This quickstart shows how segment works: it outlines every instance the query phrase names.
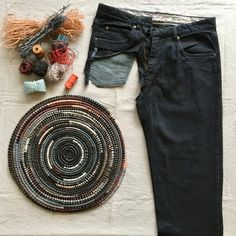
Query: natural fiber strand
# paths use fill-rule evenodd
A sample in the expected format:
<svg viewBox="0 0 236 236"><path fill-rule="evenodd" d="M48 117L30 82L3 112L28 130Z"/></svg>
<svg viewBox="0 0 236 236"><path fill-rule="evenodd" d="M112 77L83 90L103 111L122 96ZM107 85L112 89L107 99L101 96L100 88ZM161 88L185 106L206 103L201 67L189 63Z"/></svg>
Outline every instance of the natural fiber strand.
<svg viewBox="0 0 236 236"><path fill-rule="evenodd" d="M65 13L66 19L62 25L62 26L57 29L51 34L56 35L62 34L65 35L70 38L77 36L83 31L84 27L84 26L81 20L85 17L81 15L79 10L78 9L74 9Z"/></svg>
<svg viewBox="0 0 236 236"><path fill-rule="evenodd" d="M3 30L3 39L4 37L3 45L7 48L12 48L16 47L19 43L29 37L30 37L38 32L40 28L44 27L45 22L39 22L35 20L27 19L18 19L13 15L8 15L5 20L5 22Z"/></svg>
<svg viewBox="0 0 236 236"><path fill-rule="evenodd" d="M68 6L65 6L57 12L55 13L50 17L49 18L45 26L38 32L36 34L22 42L23 43L19 44L17 48L19 51L20 56L24 58L26 56L29 54L33 46L38 43L38 42L44 38L58 27L64 22L66 18L63 13L64 13L65 9L70 5L66 5Z"/></svg>
<svg viewBox="0 0 236 236"><path fill-rule="evenodd" d="M19 19L12 15L7 15L5 21L3 29L3 45L7 48L13 48L17 47L20 43L36 34L38 32L46 25L47 20L42 21L38 21L30 19ZM69 38L77 37L84 29L84 25L81 20L85 17L79 13L81 12L77 9L73 9L65 13L66 18L64 22L58 28L51 32L50 37L60 34L64 34Z"/></svg>

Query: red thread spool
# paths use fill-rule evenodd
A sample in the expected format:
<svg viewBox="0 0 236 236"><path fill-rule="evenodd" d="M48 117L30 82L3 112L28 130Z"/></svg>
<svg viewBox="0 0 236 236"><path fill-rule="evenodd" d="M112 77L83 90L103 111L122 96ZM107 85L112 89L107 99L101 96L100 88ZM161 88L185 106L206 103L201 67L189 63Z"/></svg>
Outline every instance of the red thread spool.
<svg viewBox="0 0 236 236"><path fill-rule="evenodd" d="M74 74L73 73L67 81L66 80L65 86L67 89L71 89L77 80L78 78L78 76Z"/></svg>

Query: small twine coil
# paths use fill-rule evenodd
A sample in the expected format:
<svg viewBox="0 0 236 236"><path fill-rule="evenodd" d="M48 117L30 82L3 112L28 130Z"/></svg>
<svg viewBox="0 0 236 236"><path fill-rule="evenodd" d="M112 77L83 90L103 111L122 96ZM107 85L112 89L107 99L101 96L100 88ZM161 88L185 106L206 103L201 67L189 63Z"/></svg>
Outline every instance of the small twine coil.
<svg viewBox="0 0 236 236"><path fill-rule="evenodd" d="M31 61L29 60L25 60L27 59L23 60L19 67L19 71L23 74L30 74L32 70L33 66Z"/></svg>
<svg viewBox="0 0 236 236"><path fill-rule="evenodd" d="M44 49L38 44L37 44L33 46L32 50L35 56L38 56L36 57L40 58L44 57L45 53Z"/></svg>
<svg viewBox="0 0 236 236"><path fill-rule="evenodd" d="M46 75L48 68L48 64L47 62L42 60L38 60L38 62L37 60L32 70L33 73L41 77L44 77Z"/></svg>
<svg viewBox="0 0 236 236"><path fill-rule="evenodd" d="M37 81L25 81L24 84L24 90L26 94L32 94L36 92L45 93L46 91L46 85L44 79L41 79Z"/></svg>
<svg viewBox="0 0 236 236"><path fill-rule="evenodd" d="M58 81L63 79L63 76L67 69L68 69L67 65L63 64L58 64L60 63L55 62L53 65L48 67L48 70L46 76L45 75L46 80L53 83L54 82L58 82Z"/></svg>

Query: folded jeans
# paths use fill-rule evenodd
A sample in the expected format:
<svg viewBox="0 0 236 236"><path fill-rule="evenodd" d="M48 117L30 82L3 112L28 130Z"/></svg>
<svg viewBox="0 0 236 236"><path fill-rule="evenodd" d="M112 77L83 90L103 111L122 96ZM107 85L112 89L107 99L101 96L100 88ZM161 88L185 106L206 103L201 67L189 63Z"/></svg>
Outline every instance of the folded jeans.
<svg viewBox="0 0 236 236"><path fill-rule="evenodd" d="M85 81L87 85L90 79L97 87L108 87L124 85L127 79L134 60L137 59L141 91L136 100L138 113L143 128L147 146L152 180L159 236L223 236L222 205L223 166L222 141L222 105L220 53L215 18L211 17L198 17L184 16L165 13L139 11L127 9L120 9L105 5L100 3L92 27L92 32L88 56L85 68Z"/></svg>

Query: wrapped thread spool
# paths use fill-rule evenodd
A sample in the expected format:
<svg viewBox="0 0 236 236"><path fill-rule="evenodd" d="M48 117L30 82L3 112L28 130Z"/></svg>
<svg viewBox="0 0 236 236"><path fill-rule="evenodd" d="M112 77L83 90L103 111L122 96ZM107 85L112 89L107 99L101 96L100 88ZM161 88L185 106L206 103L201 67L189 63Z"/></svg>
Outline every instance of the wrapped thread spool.
<svg viewBox="0 0 236 236"><path fill-rule="evenodd" d="M46 85L44 80L42 79L41 79L37 81L25 81L24 84L24 90L26 94L32 94L37 92L41 93L45 93L46 91Z"/></svg>
<svg viewBox="0 0 236 236"><path fill-rule="evenodd" d="M67 81L66 80L65 88L67 89L71 89L77 80L78 78L78 76L74 74L73 73Z"/></svg>
<svg viewBox="0 0 236 236"><path fill-rule="evenodd" d="M42 58L45 54L45 52L43 48L38 44L37 44L33 46L32 50L35 55L39 58Z"/></svg>

